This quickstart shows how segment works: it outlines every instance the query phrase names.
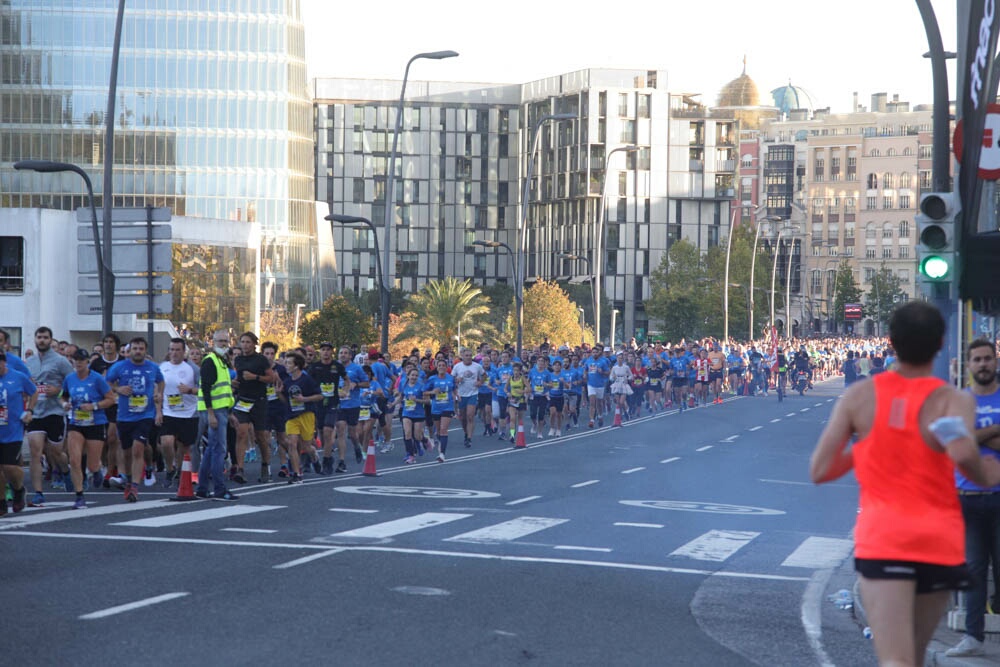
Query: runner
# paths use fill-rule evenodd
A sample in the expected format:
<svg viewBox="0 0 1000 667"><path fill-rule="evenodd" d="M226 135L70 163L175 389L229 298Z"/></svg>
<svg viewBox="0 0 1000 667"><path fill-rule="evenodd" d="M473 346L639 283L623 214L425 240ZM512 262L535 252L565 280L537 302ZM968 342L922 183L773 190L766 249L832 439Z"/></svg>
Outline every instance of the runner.
<svg viewBox="0 0 1000 667"><path fill-rule="evenodd" d="M509 397L508 388L513 369L510 360L510 353L504 350L499 357L499 364L496 368L494 382L496 390L499 412L498 418L500 422L499 427L500 432L499 440L503 441L507 440L509 435L513 433L514 427L510 421L508 401Z"/></svg>
<svg viewBox="0 0 1000 667"><path fill-rule="evenodd" d="M614 400L616 409L619 411L622 419L628 419L628 412L627 397L632 395L632 390L630 384L632 377L632 372L628 365L625 364L626 359L624 353L617 357L616 363L610 370L611 394Z"/></svg>
<svg viewBox="0 0 1000 667"><path fill-rule="evenodd" d="M197 442L199 422L197 414L197 382L195 376L195 368L185 360L186 344L182 338L172 338L168 347L168 359L160 364L160 370L163 376L165 397L163 407L163 422L160 432L160 448L166 470L163 483L164 488L171 488L174 481L179 479L179 467L185 455L189 455L191 446Z"/></svg>
<svg viewBox="0 0 1000 667"><path fill-rule="evenodd" d="M508 411L508 419L511 429L511 442L516 443L516 428L523 428L522 421L526 405L526 399L528 383L523 374L523 367L520 361L516 361L511 364L512 372L506 384Z"/></svg>
<svg viewBox="0 0 1000 667"><path fill-rule="evenodd" d="M62 405L64 410L69 413L69 423L67 442L73 488L76 495L74 509L86 508L84 493L86 479L83 472L82 457L86 446L87 465L92 477L92 489L100 489L104 483L101 471L101 453L105 443L107 419L105 409L117 402L115 394L104 377L89 368L90 355L84 350L78 349L73 356L74 372L66 377L61 388Z"/></svg>
<svg viewBox="0 0 1000 667"><path fill-rule="evenodd" d="M8 368L6 351L0 349L0 394L4 399L0 404L0 491L5 490L8 483L13 491L12 509L15 514L24 510L26 490L24 484L24 474L21 462L21 453L24 436L25 425L32 421L38 393L37 385L28 376ZM0 492L0 517L7 514L8 508L5 494Z"/></svg>
<svg viewBox="0 0 1000 667"><path fill-rule="evenodd" d="M447 364L444 359L438 359L436 363L438 373L427 380L424 387L424 392L430 399L431 417L437 424L439 451L437 462L444 462L448 443L448 431L451 420L454 416L457 393L455 389L455 378L449 374Z"/></svg>
<svg viewBox="0 0 1000 667"><path fill-rule="evenodd" d="M356 460L359 465L364 459L360 441L359 418L361 404L360 400L361 390L369 386L369 380L361 365L353 361L350 346L343 346L338 350L339 361L344 368L345 374L338 387L339 397L339 405L337 413L337 445L340 458L335 473L345 473L347 469L346 463L347 441L349 438L353 446Z"/></svg>
<svg viewBox="0 0 1000 667"><path fill-rule="evenodd" d="M709 381L713 396L713 404L723 404L722 391L722 383L725 375L726 365L726 357L721 350L719 344L715 343L712 350L707 355L709 363Z"/></svg>
<svg viewBox="0 0 1000 667"><path fill-rule="evenodd" d="M267 409L267 433L273 432L276 442L280 465L278 472L278 477L284 478L288 477L287 454L288 448L285 431L285 426L288 419L287 407L279 398L289 374L283 363L277 363L278 346L275 342L265 341L261 346L261 352L269 362L271 370L275 373L276 378L274 382L268 384L266 389ZM262 483L270 482L270 478L265 478L262 470L258 481Z"/></svg>
<svg viewBox="0 0 1000 667"><path fill-rule="evenodd" d="M32 507L44 506L42 456L45 455L53 475L53 486L60 485L67 490L71 490L73 486L69 473L68 459L62 450L65 432L65 415L58 397L66 377L74 371L72 364L52 347L52 330L43 326L37 329L34 336L36 353L27 359L26 363L32 379L38 388L38 395L31 421L27 424L27 435L30 451L30 471L32 486L35 492L28 505Z"/></svg>
<svg viewBox="0 0 1000 667"><path fill-rule="evenodd" d="M493 416L493 403L495 399L494 376L494 371L490 357L487 355L482 357L480 364L484 372L483 379L478 388L477 405L478 414L484 426L483 435L487 436L494 435L497 431Z"/></svg>
<svg viewBox="0 0 1000 667"><path fill-rule="evenodd" d="M728 375L729 387L732 395L736 396L742 394L742 383L745 370L744 359L742 355L740 346L731 346L729 353L726 358L726 364L728 368Z"/></svg>
<svg viewBox="0 0 1000 667"><path fill-rule="evenodd" d="M247 331L240 336L239 342L241 354L233 360L237 378L233 383L235 402L233 409L237 424L236 460L231 462L235 470L230 469L230 479L240 484L246 484L246 479L243 467L252 427L257 446L260 454L262 479L270 479L270 434L267 428L267 385L278 379L266 357L255 350L259 339L253 332Z"/></svg>
<svg viewBox="0 0 1000 667"><path fill-rule="evenodd" d="M306 403L321 403L324 397L316 383L309 375L303 372L306 362L305 357L296 351L285 356L288 378L283 384L281 398L287 404L289 419L285 426L289 462L292 471L288 483L297 484L302 482L302 469L300 450L304 443L312 440L315 432L315 414L306 408Z"/></svg>
<svg viewBox="0 0 1000 667"><path fill-rule="evenodd" d="M377 382L382 389L382 393L376 397L376 407L379 430L378 439L380 446L379 453L388 453L393 449L392 434L392 416L388 407L392 388L397 382L399 374L387 356L373 350L369 355L369 362Z"/></svg>
<svg viewBox="0 0 1000 667"><path fill-rule="evenodd" d="M582 369L579 362L580 356L577 352L570 352L568 366L563 371L564 381L568 380L568 387L566 391L566 408L564 412L566 419L566 431L578 425L581 402L582 389L584 382Z"/></svg>
<svg viewBox="0 0 1000 667"><path fill-rule="evenodd" d="M658 410L662 410L665 408L664 401L664 384L665 372L662 359L658 354L651 357L651 366L646 370L648 382L647 385L646 398L651 410L654 414Z"/></svg>
<svg viewBox="0 0 1000 667"><path fill-rule="evenodd" d="M542 431L545 425L549 399L549 388L552 382L552 376L548 368L548 357L544 354L539 354L536 360L536 364L527 374L529 389L529 415L532 425L530 434L537 434L538 440L544 437Z"/></svg>
<svg viewBox="0 0 1000 667"><path fill-rule="evenodd" d="M548 391L549 395L549 421L550 427L548 433L549 437L562 436L566 391L572 385L573 375L570 371L563 371L562 362L558 357L552 363L551 378Z"/></svg>
<svg viewBox="0 0 1000 667"><path fill-rule="evenodd" d="M696 402L701 405L707 405L708 393L708 389L710 382L710 363L707 357L707 351L703 348L698 351L693 363L695 375Z"/></svg>
<svg viewBox="0 0 1000 667"><path fill-rule="evenodd" d="M402 403L402 418L404 438L404 445L407 455L404 463L411 464L415 463L418 454L423 455L423 449L419 446L423 438L423 432L425 416L422 404L430 402L424 398L423 384L420 379L419 369L412 367L406 373L405 383L400 387L399 399Z"/></svg>
<svg viewBox="0 0 1000 667"><path fill-rule="evenodd" d="M333 447L337 433L337 423L340 401L338 389L343 383L346 373L345 365L333 357L334 347L331 342L325 341L320 344L319 360L308 365L305 371L311 378L317 382L324 400L319 412L322 444L322 463L321 474L326 475L334 474ZM346 454L346 444L340 454L341 460ZM350 386L349 382L347 386L349 392Z"/></svg>
<svg viewBox="0 0 1000 667"><path fill-rule="evenodd" d="M591 356L582 361L583 372L586 376L586 383L589 408L589 428L594 428L596 416L599 427L603 427L603 415L605 388L610 372L610 365L604 357L600 346L594 346Z"/></svg>
<svg viewBox="0 0 1000 667"><path fill-rule="evenodd" d="M685 356L683 348L679 347L675 349L675 357L670 361L673 372L672 384L673 400L678 404L681 414L687 407L687 386L688 370L689 364Z"/></svg>
<svg viewBox="0 0 1000 667"><path fill-rule="evenodd" d="M451 374L455 380L458 397L458 414L462 425L464 437L463 445L467 448L471 447L472 437L474 431L476 410L478 403L479 388L483 383L485 372L482 365L472 360L472 350L466 347L462 349L460 353L461 361L452 367Z"/></svg>
<svg viewBox="0 0 1000 667"><path fill-rule="evenodd" d="M360 439L364 446L375 441L373 432L381 411L378 404L380 398L384 398L384 392L370 365L363 365L363 369L369 380L369 386L361 390L360 398L359 421Z"/></svg>

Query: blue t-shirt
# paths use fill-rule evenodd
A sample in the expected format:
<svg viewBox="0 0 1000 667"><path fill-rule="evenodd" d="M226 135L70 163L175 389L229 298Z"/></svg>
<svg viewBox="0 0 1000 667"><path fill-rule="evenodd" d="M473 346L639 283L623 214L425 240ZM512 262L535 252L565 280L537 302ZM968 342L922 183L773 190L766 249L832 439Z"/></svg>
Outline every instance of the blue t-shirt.
<svg viewBox="0 0 1000 667"><path fill-rule="evenodd" d="M381 388L385 388L391 386L391 381L394 377L394 374L391 370L385 363L379 361L371 364L371 368L376 380Z"/></svg>
<svg viewBox="0 0 1000 667"><path fill-rule="evenodd" d="M7 351L6 356L8 368L23 374L30 378L31 374L25 362L16 355L15 355Z"/></svg>
<svg viewBox="0 0 1000 667"><path fill-rule="evenodd" d="M565 370L564 373L568 373L571 374L571 383L567 389L568 393L574 394L578 395L582 393L582 387L584 380L583 368L576 366Z"/></svg>
<svg viewBox="0 0 1000 667"><path fill-rule="evenodd" d="M347 377L352 384L352 388L346 397L342 395L339 406L341 408L357 408L361 406L361 394L362 388L357 385L360 383L366 383L370 380L360 364L350 363L345 368ZM340 385L343 386L343 380Z"/></svg>
<svg viewBox="0 0 1000 667"><path fill-rule="evenodd" d="M478 391L479 395L486 394L493 394L495 390L493 379L495 375L494 369L492 366L488 369L484 368L485 378L484 382L479 386Z"/></svg>
<svg viewBox="0 0 1000 667"><path fill-rule="evenodd" d="M564 392L571 392L573 384L575 381L575 374L571 369L566 369L553 376L553 385L550 391L550 397L558 397L562 396Z"/></svg>
<svg viewBox="0 0 1000 667"><path fill-rule="evenodd" d="M681 377L687 377L688 364L687 360L683 357L675 357L669 360L670 366L676 376Z"/></svg>
<svg viewBox="0 0 1000 667"><path fill-rule="evenodd" d="M362 409L370 409L376 398L375 393L383 388L377 379L371 379L369 388L361 388L360 400Z"/></svg>
<svg viewBox="0 0 1000 667"><path fill-rule="evenodd" d="M508 381L512 375L512 364L508 364L504 365L496 366L494 383L496 387L497 397L505 398L508 396L506 386Z"/></svg>
<svg viewBox="0 0 1000 667"><path fill-rule="evenodd" d="M425 418L424 405L419 401L423 396L424 386L418 379L417 385L411 385L407 382L400 387L403 408L402 415L406 418Z"/></svg>
<svg viewBox="0 0 1000 667"><path fill-rule="evenodd" d="M581 365L583 370L586 374L587 383L589 387L600 388L606 385L607 375L610 371L610 366L607 360L602 357L595 360L592 356L583 361Z"/></svg>
<svg viewBox="0 0 1000 667"><path fill-rule="evenodd" d="M442 377L436 374L427 380L424 386L424 392L428 394L431 399L431 413L437 415L446 412L454 412L455 408L454 401L454 396L455 386L454 377L449 374Z"/></svg>
<svg viewBox="0 0 1000 667"><path fill-rule="evenodd" d="M292 418L296 417L305 413L307 409L307 405L302 399L306 397L310 397L321 393L320 389L316 381L307 374L303 372L298 379L293 379L290 374L283 382L283 392L288 402L288 410Z"/></svg>
<svg viewBox="0 0 1000 667"><path fill-rule="evenodd" d="M117 382L119 386L132 386L132 392L130 396L118 395L118 414L117 418L119 422L135 422L147 419L154 419L156 414L153 397L157 383L164 383L164 378L158 365L147 359L138 365L129 359L115 363L108 372L107 381L109 385Z"/></svg>
<svg viewBox="0 0 1000 667"><path fill-rule="evenodd" d="M976 418L975 427L979 429L986 428L1000 422L1000 389L992 394L984 396L976 395ZM986 488L980 487L962 475L957 466L955 472L956 484L958 489L968 491L987 491L1000 492L1000 486ZM995 458L1000 458L1000 452L983 445L979 445L980 454L984 457L991 456Z"/></svg>
<svg viewBox="0 0 1000 667"><path fill-rule="evenodd" d="M24 412L25 399L35 394L37 390L35 383L31 380L30 376L8 368L6 373L0 377L0 443L21 443L24 436L24 426L21 418Z"/></svg>
<svg viewBox="0 0 1000 667"><path fill-rule="evenodd" d="M539 370L536 365L527 373L528 383L531 392L534 397L544 396L549 390L553 379L550 371L546 370Z"/></svg>
<svg viewBox="0 0 1000 667"><path fill-rule="evenodd" d="M741 369L743 365L743 359L739 355L734 353L727 354L727 363L731 371Z"/></svg>
<svg viewBox="0 0 1000 667"><path fill-rule="evenodd" d="M697 370L693 364L696 358L697 357L689 352L684 354L682 358L684 359L685 363L689 365L688 370L688 377L692 379L696 378L697 374Z"/></svg>
<svg viewBox="0 0 1000 667"><path fill-rule="evenodd" d="M80 408L81 404L96 403L103 399L110 390L110 386L103 376L88 369L88 375L82 379L74 372L64 379L62 390L62 394L68 397L71 407L68 417L71 424L79 426L104 425L108 423L105 410L101 408L85 411Z"/></svg>

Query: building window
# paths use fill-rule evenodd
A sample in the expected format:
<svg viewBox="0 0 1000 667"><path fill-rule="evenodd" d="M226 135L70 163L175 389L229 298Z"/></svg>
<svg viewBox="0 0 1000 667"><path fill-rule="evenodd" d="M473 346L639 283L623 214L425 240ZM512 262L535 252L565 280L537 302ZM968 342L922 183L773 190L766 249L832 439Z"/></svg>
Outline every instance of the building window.
<svg viewBox="0 0 1000 667"><path fill-rule="evenodd" d="M909 284L910 280L910 273L908 269L900 269L897 274L899 279L902 284ZM904 294L903 293L902 297L904 301L908 299L908 295Z"/></svg>
<svg viewBox="0 0 1000 667"><path fill-rule="evenodd" d="M867 180L867 188L873 190L878 188L878 176L873 173L868 175Z"/></svg>
<svg viewBox="0 0 1000 667"><path fill-rule="evenodd" d="M417 252L399 252L397 256L396 275L400 277L415 277L418 275L419 257Z"/></svg>
<svg viewBox="0 0 1000 667"><path fill-rule="evenodd" d="M898 255L899 259L909 259L910 254L909 251L910 250L909 246L903 245L904 246L899 246L898 251Z"/></svg>
<svg viewBox="0 0 1000 667"><path fill-rule="evenodd" d="M886 223L883 227L882 232L882 238L891 240L894 236L894 232L893 228L890 223Z"/></svg>
<svg viewBox="0 0 1000 667"><path fill-rule="evenodd" d="M908 238L910 235L910 228L909 221L904 220L904 221L899 222L898 229L898 236L901 238Z"/></svg>
<svg viewBox="0 0 1000 667"><path fill-rule="evenodd" d="M876 259L876 249L873 247L867 247L865 253L865 259Z"/></svg>
<svg viewBox="0 0 1000 667"><path fill-rule="evenodd" d="M883 176L883 189L891 189L895 187L895 179L892 173L885 173Z"/></svg>
<svg viewBox="0 0 1000 667"><path fill-rule="evenodd" d="M0 238L0 292L24 292L24 237L14 236Z"/></svg>
<svg viewBox="0 0 1000 667"><path fill-rule="evenodd" d="M877 207L877 196L867 196L866 199L866 210L875 210Z"/></svg>
<svg viewBox="0 0 1000 667"><path fill-rule="evenodd" d="M884 195L882 201L882 209L892 209L893 207L894 200L893 196L889 195Z"/></svg>
<svg viewBox="0 0 1000 667"><path fill-rule="evenodd" d="M882 249L882 258L885 259L892 259L892 248L890 247L886 247Z"/></svg>
<svg viewBox="0 0 1000 667"><path fill-rule="evenodd" d="M372 247L371 244L371 230L367 228L356 228L353 230L354 234L354 243L353 248L356 250L366 250Z"/></svg>
<svg viewBox="0 0 1000 667"><path fill-rule="evenodd" d="M635 142L636 133L635 126L635 121L631 120L623 120L621 128L620 141L631 144Z"/></svg>
<svg viewBox="0 0 1000 667"><path fill-rule="evenodd" d="M864 284L871 284L873 281L876 272L874 268L869 267L865 267L864 272Z"/></svg>
<svg viewBox="0 0 1000 667"><path fill-rule="evenodd" d="M911 200L910 195L900 195L899 202L899 208L903 209L907 209L911 208Z"/></svg>
<svg viewBox="0 0 1000 667"><path fill-rule="evenodd" d="M353 203L364 203L365 199L365 182L363 178L353 178Z"/></svg>
<svg viewBox="0 0 1000 667"><path fill-rule="evenodd" d="M650 95L646 94L639 94L637 98L637 116L640 118L650 118Z"/></svg>
<svg viewBox="0 0 1000 667"><path fill-rule="evenodd" d="M474 256L474 276L477 277L482 278L486 277L486 255L477 252Z"/></svg>
<svg viewBox="0 0 1000 667"><path fill-rule="evenodd" d="M844 248L844 255L847 257L853 257L854 253L854 247L852 246L848 246ZM831 253L832 255L836 255L838 253Z"/></svg>
<svg viewBox="0 0 1000 667"><path fill-rule="evenodd" d="M618 113L619 117L625 118L628 117L628 93L619 93Z"/></svg>
<svg viewBox="0 0 1000 667"><path fill-rule="evenodd" d="M650 167L650 149L647 147L638 149L637 154L637 169L649 171Z"/></svg>

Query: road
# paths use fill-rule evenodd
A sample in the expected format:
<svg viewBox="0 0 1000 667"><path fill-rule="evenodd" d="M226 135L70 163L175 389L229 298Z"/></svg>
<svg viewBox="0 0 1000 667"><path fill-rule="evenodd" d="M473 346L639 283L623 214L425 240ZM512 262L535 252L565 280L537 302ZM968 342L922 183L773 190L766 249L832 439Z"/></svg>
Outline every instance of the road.
<svg viewBox="0 0 1000 667"><path fill-rule="evenodd" d="M874 664L870 645L847 615L825 600L845 576L858 494L853 477L817 489L807 479L807 459L843 383L830 381L801 397L734 398L721 405L644 417L617 428L572 431L562 438L531 440L525 451L480 436L469 451L452 442L448 462L402 466L402 447L379 458L379 476L309 477L304 485L248 485L237 503L167 501L168 494L142 493L139 504L125 504L118 493L89 493L86 511L53 506L0 519L0 561L4 568L4 597L19 613L4 616L5 652L11 663L103 665L113 655L153 664L244 665L289 658L357 665L863 665ZM57 504L70 495L46 494Z"/></svg>

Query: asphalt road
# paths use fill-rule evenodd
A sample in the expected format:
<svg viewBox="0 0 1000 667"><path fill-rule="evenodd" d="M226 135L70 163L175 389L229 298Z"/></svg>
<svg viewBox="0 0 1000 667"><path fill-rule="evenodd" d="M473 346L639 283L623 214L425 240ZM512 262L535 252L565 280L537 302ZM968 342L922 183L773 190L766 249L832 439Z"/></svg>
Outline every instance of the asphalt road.
<svg viewBox="0 0 1000 667"><path fill-rule="evenodd" d="M118 493L87 493L92 507L78 511L53 505L0 519L0 564L3 568L5 661L32 664L106 664L109 659L129 659L149 664L246 665L288 659L356 665L874 665L870 646L848 615L825 599L846 577L858 493L852 478L817 489L807 479L807 459L842 384L832 380L803 397L733 398L722 405L637 419L618 429L576 430L559 439L530 440L526 451L480 436L469 451L452 441L447 462L402 466L402 446L378 459L379 475L312 476L302 485L248 485L237 503L169 503L166 494L140 493L141 503L126 505ZM51 503L68 502L69 494L46 493Z"/></svg>

